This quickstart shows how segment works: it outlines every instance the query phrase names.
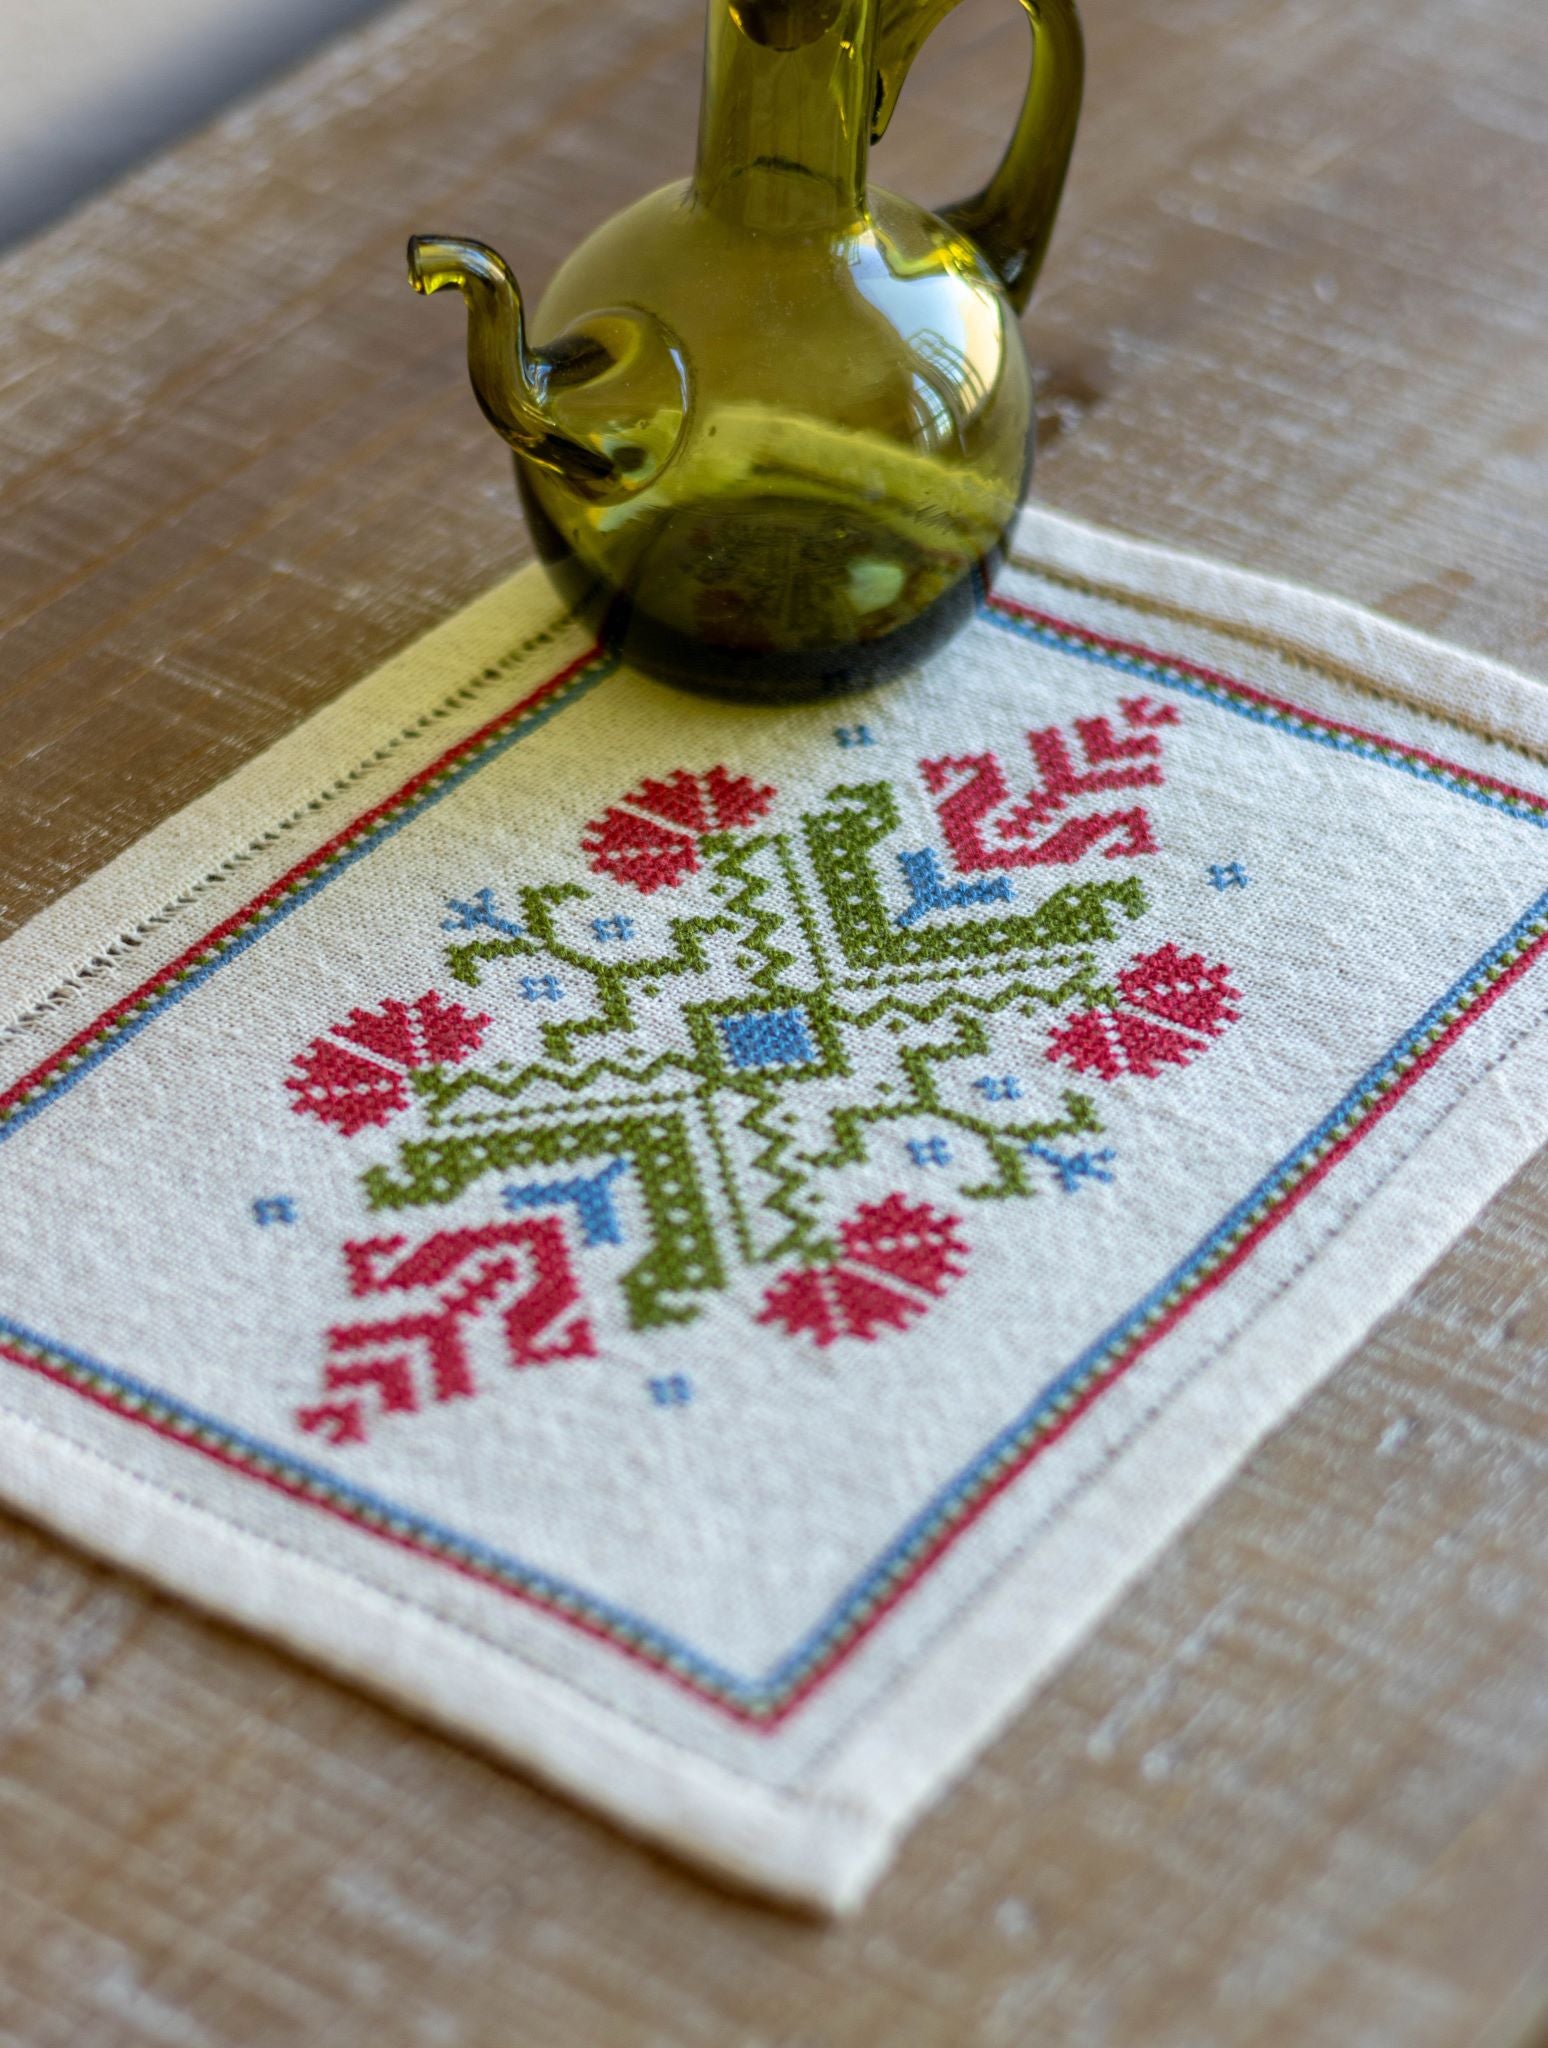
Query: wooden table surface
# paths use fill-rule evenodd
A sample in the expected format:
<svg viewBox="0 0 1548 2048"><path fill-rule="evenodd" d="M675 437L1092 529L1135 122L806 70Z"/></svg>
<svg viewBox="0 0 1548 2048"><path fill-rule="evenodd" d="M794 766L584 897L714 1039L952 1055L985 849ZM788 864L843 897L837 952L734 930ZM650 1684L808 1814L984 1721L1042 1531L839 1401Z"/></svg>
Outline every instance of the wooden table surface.
<svg viewBox="0 0 1548 2048"><path fill-rule="evenodd" d="M0 248L58 217L73 203L202 123L234 97L281 73L342 28L380 9L381 0L176 0L55 0L31 5L0 6Z"/></svg>
<svg viewBox="0 0 1548 2048"><path fill-rule="evenodd" d="M823 1928L724 1895L491 1764L15 1523L0 1520L0 2041L8 2048L705 2044L1411 2048L1519 2041L1548 1943L1548 1171L1541 1159L1207 1512L917 1833L861 1918ZM701 0L414 0L118 189L0 268L0 921L9 928L522 558L506 460L464 388L458 319L409 296L400 245L410 227L487 234L535 286L583 231L639 189L686 169L699 62ZM1087 0L1091 86L1068 206L1027 331L1043 385L1042 496L1060 508L1331 588L1548 676L1548 28L1542 0ZM881 177L939 200L990 161L1016 91L1025 32L1004 0L970 0L917 76Z"/></svg>

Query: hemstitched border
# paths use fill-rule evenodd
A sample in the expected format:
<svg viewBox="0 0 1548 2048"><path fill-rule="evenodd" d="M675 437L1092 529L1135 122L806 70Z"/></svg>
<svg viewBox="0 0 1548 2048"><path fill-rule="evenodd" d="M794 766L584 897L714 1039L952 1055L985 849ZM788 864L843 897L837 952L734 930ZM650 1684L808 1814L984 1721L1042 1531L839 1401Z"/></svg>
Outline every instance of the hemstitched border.
<svg viewBox="0 0 1548 2048"><path fill-rule="evenodd" d="M13 1325L3 1355L110 1410L384 1538L471 1575L608 1643L746 1726L770 1733L841 1666L991 1503L1152 1346L1246 1259L1254 1247L1548 947L1548 901L1541 897L1318 1126L1154 1291L1061 1375L918 1515L790 1654L759 1679L738 1678L652 1625L585 1593L338 1482L320 1469ZM335 875L611 669L612 659L595 645L367 812L0 1096L0 1140L26 1120ZM1407 745L1317 715L1209 669L1061 621L1011 599L986 594L980 610L991 622L1049 646L1181 688L1291 734L1368 756L1535 825L1548 825L1548 800Z"/></svg>
<svg viewBox="0 0 1548 2048"><path fill-rule="evenodd" d="M574 614L568 609L514 647L486 662L482 669L292 811L228 855L156 911L122 931L35 1002L0 1024L0 1041L22 1035L142 941L281 838L331 803L411 740L423 736L435 722L471 702L530 653L549 643Z"/></svg>

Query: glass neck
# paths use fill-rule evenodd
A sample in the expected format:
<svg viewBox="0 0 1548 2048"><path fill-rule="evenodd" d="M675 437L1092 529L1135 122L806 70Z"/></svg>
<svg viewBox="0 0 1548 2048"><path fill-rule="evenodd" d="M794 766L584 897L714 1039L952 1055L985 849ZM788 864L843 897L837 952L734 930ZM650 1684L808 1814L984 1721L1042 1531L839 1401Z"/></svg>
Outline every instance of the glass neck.
<svg viewBox="0 0 1548 2048"><path fill-rule="evenodd" d="M698 203L743 227L807 231L847 227L862 218L873 98L876 0L709 0L704 89L694 190Z"/></svg>

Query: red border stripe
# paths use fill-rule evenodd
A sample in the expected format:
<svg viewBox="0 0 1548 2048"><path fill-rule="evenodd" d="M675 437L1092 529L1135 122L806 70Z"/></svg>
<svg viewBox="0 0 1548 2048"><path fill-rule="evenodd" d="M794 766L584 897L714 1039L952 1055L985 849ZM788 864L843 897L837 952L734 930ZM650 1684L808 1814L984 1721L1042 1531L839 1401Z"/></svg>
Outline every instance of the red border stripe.
<svg viewBox="0 0 1548 2048"><path fill-rule="evenodd" d="M504 728L545 701L599 656L600 644L595 644L524 698L451 747L392 794L362 814L136 988L104 1012L0 1095L0 1112L16 1105L76 1052L85 1048L149 996L156 994L215 947L247 925L255 915L328 862L350 842L409 801L453 765L477 749Z"/></svg>
<svg viewBox="0 0 1548 2048"><path fill-rule="evenodd" d="M1392 751L1462 780L1482 786L1539 811L1548 810L1548 798L1448 760L1421 747L1341 722L1256 689L1219 671L1150 649L1141 643L1123 641L1071 623L1007 597L992 593L987 600L994 609L1026 619L1048 630L1081 640L1110 652L1188 676L1286 716Z"/></svg>
<svg viewBox="0 0 1548 2048"><path fill-rule="evenodd" d="M702 1702L761 1732L772 1732L832 1677L1008 1488L1154 1346L1224 1282L1468 1029L1548 950L1546 932L1479 993L1360 1117L1188 1292L1164 1311L1001 1471L942 1526L878 1601L777 1703L761 1710L727 1697L584 1614L549 1601L505 1576L432 1544L386 1527L259 1463L139 1412L37 1356L0 1340L0 1356L135 1424L425 1560L438 1563L606 1644ZM449 748L391 795L364 812L129 994L123 997L0 1096L0 1112L30 1094L60 1066L250 923L254 916L303 881L502 730L558 692L603 651L596 643L525 697ZM1542 811L1547 799L1409 744L1325 717L1196 663L1094 632L1009 598L990 594L991 606L1061 636L1198 680L1286 717L1361 741Z"/></svg>

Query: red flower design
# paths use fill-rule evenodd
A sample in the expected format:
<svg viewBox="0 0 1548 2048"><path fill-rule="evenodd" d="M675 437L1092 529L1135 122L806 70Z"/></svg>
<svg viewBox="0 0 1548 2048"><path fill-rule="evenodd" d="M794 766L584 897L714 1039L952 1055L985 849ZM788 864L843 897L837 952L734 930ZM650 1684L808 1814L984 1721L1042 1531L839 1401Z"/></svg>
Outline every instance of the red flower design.
<svg viewBox="0 0 1548 2048"><path fill-rule="evenodd" d="M960 1274L966 1249L958 1234L957 1218L933 1210L928 1204L911 1204L896 1191L879 1204L859 1204L853 1218L840 1225L839 1235L849 1261L881 1270L938 1298L952 1279Z"/></svg>
<svg viewBox="0 0 1548 2048"><path fill-rule="evenodd" d="M1117 978L1117 999L1111 1007L1096 1007L1072 1014L1051 1031L1045 1057L1108 1081L1127 1073L1154 1079L1165 1064L1187 1065L1239 1015L1240 993L1233 985L1226 964L1208 964L1200 954L1184 954L1171 942L1153 952L1136 956Z"/></svg>
<svg viewBox="0 0 1548 2048"><path fill-rule="evenodd" d="M965 1269L967 1248L956 1219L894 1193L878 1204L860 1204L852 1217L840 1226L841 1256L827 1265L793 1269L779 1276L766 1291L758 1322L782 1325L789 1335L808 1334L821 1348L846 1335L873 1342L882 1330L907 1328Z"/></svg>
<svg viewBox="0 0 1548 2048"><path fill-rule="evenodd" d="M346 1025L335 1027L334 1035L352 1042L375 1055L410 1069L435 1064L457 1064L479 1046L491 1018L469 1013L454 1003L446 1003L432 990L410 1004L388 997L376 1010L353 1010Z"/></svg>
<svg viewBox="0 0 1548 2048"><path fill-rule="evenodd" d="M1207 965L1200 954L1184 955L1170 942L1150 954L1137 956L1118 977L1119 994L1127 1005L1189 1030L1213 1037L1238 1016L1239 992L1231 985L1229 968L1223 964Z"/></svg>
<svg viewBox="0 0 1548 2048"><path fill-rule="evenodd" d="M409 1102L408 1086L402 1072L350 1051L325 1038L317 1038L293 1061L294 1072L286 1078L285 1087L292 1093L292 1108L299 1113L310 1113L351 1137L363 1128L385 1124Z"/></svg>
<svg viewBox="0 0 1548 2048"><path fill-rule="evenodd" d="M699 842L709 833L747 826L765 813L777 792L718 765L703 771L675 770L665 779L647 777L585 828L580 844L594 872L608 874L647 895L662 887L676 887L699 866Z"/></svg>
<svg viewBox="0 0 1548 2048"><path fill-rule="evenodd" d="M314 1039L294 1060L286 1082L295 1112L315 1115L350 1137L366 1127L384 1125L410 1101L407 1071L428 1066L458 1064L480 1045L491 1018L446 1002L432 990L411 1003L390 997L373 1010L354 1009L345 1023Z"/></svg>

